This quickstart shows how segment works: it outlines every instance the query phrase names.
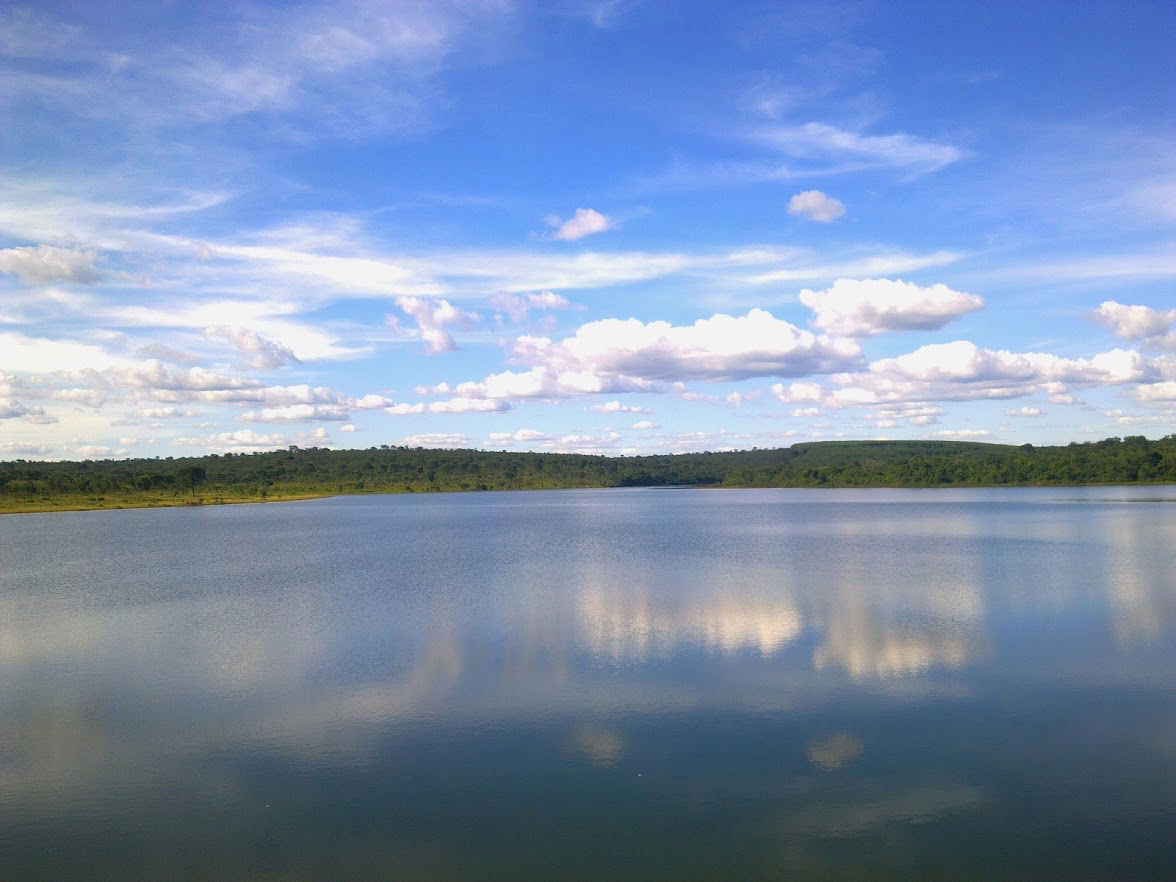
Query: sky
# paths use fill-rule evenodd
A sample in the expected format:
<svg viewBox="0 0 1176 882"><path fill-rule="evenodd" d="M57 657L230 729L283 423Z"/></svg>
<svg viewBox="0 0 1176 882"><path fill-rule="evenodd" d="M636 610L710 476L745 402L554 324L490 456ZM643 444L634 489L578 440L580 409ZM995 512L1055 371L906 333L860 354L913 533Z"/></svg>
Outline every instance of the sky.
<svg viewBox="0 0 1176 882"><path fill-rule="evenodd" d="M894 438L1054 444L1176 432L1176 6L1168 2L638 2L631 0L187 4L184 2L0 5L0 460L160 457L304 447L365 448L384 445L631 454L778 447L811 440Z"/></svg>

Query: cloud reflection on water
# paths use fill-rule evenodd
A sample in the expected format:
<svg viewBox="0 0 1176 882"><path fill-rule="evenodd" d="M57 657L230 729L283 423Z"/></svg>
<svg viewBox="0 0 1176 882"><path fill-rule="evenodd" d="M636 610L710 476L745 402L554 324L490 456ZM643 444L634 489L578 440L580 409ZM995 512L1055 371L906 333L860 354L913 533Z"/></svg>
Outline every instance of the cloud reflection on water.
<svg viewBox="0 0 1176 882"><path fill-rule="evenodd" d="M328 561L314 579L290 580L274 591L252 591L266 576L263 560L225 592L154 601L145 589L151 561L129 559L82 603L65 589L39 596L28 576L7 575L0 601L0 803L8 820L79 792L158 787L176 765L239 749L276 753L310 764L375 763L401 734L415 727L555 728L563 745L601 769L619 766L638 746L620 720L671 714L808 712L878 693L893 699L905 683L914 702L944 686L966 684L970 665L1015 668L1026 648L1005 638L1009 630L1045 609L1060 629L1070 607L1089 617L1101 610L1119 649L1161 640L1176 630L1176 587L1172 583L1173 524L1124 507L1101 513L1013 509L1011 513L936 505L931 518L917 506L871 525L869 510L820 521L774 506L678 524L642 557L641 521L675 516L646 509L638 519L609 527L615 496L588 496L582 521L567 524L568 545L531 559L505 541L490 563L462 544L480 542L485 533L436 543L445 553L418 570L452 574L444 585L407 590L387 557L370 564L341 538L339 554L351 568ZM977 803L972 786L948 781L915 791L872 792L853 798L840 815L828 808L789 820L797 830L830 836L950 813ZM807 759L822 769L850 768L863 753L859 735L808 743ZM686 505L745 504L750 497L708 493L685 497ZM228 794L242 782L209 773L209 784ZM840 674L858 691L832 691ZM1126 663L1113 674L1129 682L1133 671ZM1088 652L1057 643L1049 651Z"/></svg>

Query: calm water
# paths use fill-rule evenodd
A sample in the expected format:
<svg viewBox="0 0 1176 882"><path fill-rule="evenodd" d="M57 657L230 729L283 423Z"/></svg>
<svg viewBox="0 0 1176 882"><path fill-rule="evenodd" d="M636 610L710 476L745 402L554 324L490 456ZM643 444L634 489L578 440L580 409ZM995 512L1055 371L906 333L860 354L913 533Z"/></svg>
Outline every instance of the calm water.
<svg viewBox="0 0 1176 882"><path fill-rule="evenodd" d="M1176 487L944 491L761 491L617 490L345 498L273 505L0 517L0 878L762 878L766 877L1159 878L1176 873Z"/></svg>

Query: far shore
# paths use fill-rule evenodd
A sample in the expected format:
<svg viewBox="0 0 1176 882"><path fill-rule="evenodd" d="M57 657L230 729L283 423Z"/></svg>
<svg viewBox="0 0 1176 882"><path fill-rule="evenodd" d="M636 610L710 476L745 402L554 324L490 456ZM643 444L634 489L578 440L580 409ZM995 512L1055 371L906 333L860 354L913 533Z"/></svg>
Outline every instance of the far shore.
<svg viewBox="0 0 1176 882"><path fill-rule="evenodd" d="M346 496L399 495L494 492L453 488L417 490L399 490L392 487L364 491L337 491L281 493L262 495L204 493L193 497L169 496L122 497L118 496L26 500L5 500L0 506L0 515L154 508L172 508L292 502ZM837 487L768 487L741 485L654 485L622 488L599 486L532 488L512 488L520 493L527 490L616 489L724 489L733 490L756 489L854 490L881 489L895 490L996 489L1088 487L1105 486L1173 486L1170 481L1153 482L1094 482L1081 484L1065 483L1052 484L946 485L919 487L888 485ZM1167 497L1152 501L1170 501Z"/></svg>
<svg viewBox="0 0 1176 882"><path fill-rule="evenodd" d="M232 494L205 494L192 497L128 497L112 496L101 498L74 498L22 500L6 500L0 507L0 515L81 511L157 508L193 507L242 504L290 502L341 495L335 492L318 493L270 494L265 496Z"/></svg>

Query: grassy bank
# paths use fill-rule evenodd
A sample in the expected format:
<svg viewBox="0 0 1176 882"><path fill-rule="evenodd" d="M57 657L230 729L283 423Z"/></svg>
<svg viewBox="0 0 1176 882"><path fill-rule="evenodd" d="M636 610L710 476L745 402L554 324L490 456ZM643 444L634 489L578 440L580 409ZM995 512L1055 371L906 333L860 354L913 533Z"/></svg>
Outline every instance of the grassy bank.
<svg viewBox="0 0 1176 882"><path fill-rule="evenodd" d="M16 499L0 497L0 515L7 514L69 511L196 506L296 501L333 495L323 492L255 494L226 492L203 492L196 495L165 495L145 493L135 493L89 496L62 495L49 497Z"/></svg>

